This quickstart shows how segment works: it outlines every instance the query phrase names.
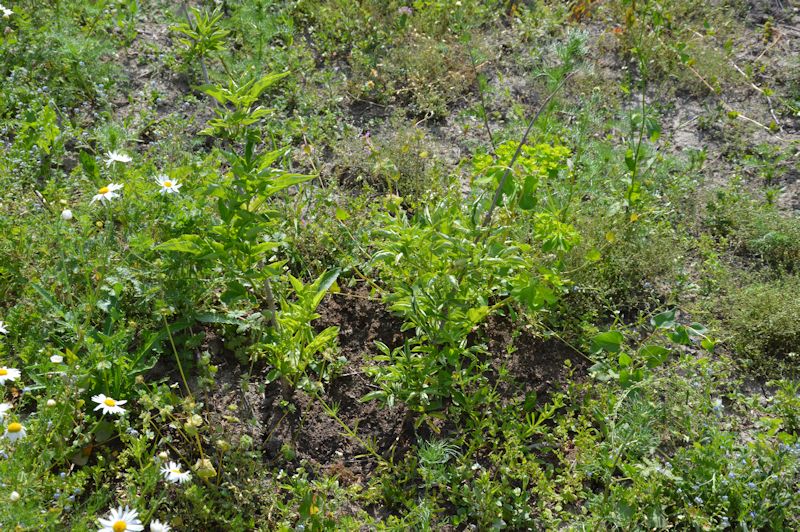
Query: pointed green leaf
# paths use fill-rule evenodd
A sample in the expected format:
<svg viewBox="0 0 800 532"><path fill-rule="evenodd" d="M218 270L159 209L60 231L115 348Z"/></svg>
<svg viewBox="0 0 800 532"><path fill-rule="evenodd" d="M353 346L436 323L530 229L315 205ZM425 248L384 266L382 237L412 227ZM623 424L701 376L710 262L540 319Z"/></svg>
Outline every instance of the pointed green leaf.
<svg viewBox="0 0 800 532"><path fill-rule="evenodd" d="M593 351L605 351L611 353L615 353L620 351L622 342L624 341L623 335L618 331L608 331L598 334L592 341Z"/></svg>
<svg viewBox="0 0 800 532"><path fill-rule="evenodd" d="M676 313L675 308L658 314L651 318L651 324L657 328L664 329L670 329L674 327L676 323L675 318Z"/></svg>

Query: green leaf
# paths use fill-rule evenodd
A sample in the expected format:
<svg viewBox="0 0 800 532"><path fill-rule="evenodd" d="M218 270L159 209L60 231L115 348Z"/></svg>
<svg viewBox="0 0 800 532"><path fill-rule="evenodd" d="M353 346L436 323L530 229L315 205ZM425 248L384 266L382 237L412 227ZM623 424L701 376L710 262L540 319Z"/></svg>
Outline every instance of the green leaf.
<svg viewBox="0 0 800 532"><path fill-rule="evenodd" d="M251 247L251 255L258 256L262 255L268 251L275 249L280 247L280 243L272 242L263 242Z"/></svg>
<svg viewBox="0 0 800 532"><path fill-rule="evenodd" d="M470 321L474 324L478 324L488 315L489 311L489 306L482 306L475 308L470 308L467 312L467 316Z"/></svg>
<svg viewBox="0 0 800 532"><path fill-rule="evenodd" d="M513 177L512 173L509 173L505 180L503 184L502 193L505 196L511 197L515 193L516 189L516 183ZM506 170L502 169L498 174L498 187Z"/></svg>
<svg viewBox="0 0 800 532"><path fill-rule="evenodd" d="M522 190L520 194L519 203L520 208L524 210L530 210L535 208L537 203L536 190L538 183L538 177L534 174L529 174L525 179Z"/></svg>
<svg viewBox="0 0 800 532"><path fill-rule="evenodd" d="M383 400L387 397L387 392L383 390L376 390L371 392L370 392L361 398L359 402L367 402L378 399L379 400Z"/></svg>
<svg viewBox="0 0 800 532"><path fill-rule="evenodd" d="M262 277L272 277L277 276L283 273L283 268L287 261L288 260L281 260L264 265L261 269L261 273Z"/></svg>
<svg viewBox="0 0 800 532"><path fill-rule="evenodd" d="M97 425L94 430L95 440L100 443L108 441L111 437L115 435L117 431L116 430L113 423L103 420L97 423Z"/></svg>
<svg viewBox="0 0 800 532"><path fill-rule="evenodd" d="M324 295L337 280L341 272L338 268L325 272L312 284L320 301ZM313 308L317 308L315 304Z"/></svg>
<svg viewBox="0 0 800 532"><path fill-rule="evenodd" d="M265 192L265 195L270 196L284 189L294 185L309 181L317 177L313 175L293 174L285 173L287 174L282 174L276 177L271 177Z"/></svg>
<svg viewBox="0 0 800 532"><path fill-rule="evenodd" d="M533 276L525 274L518 279L512 294L519 302L527 306L532 310L536 310L548 305L556 304L557 298L554 292L549 288L541 283Z"/></svg>
<svg viewBox="0 0 800 532"><path fill-rule="evenodd" d="M701 342L701 347L707 351L712 352L714 351L716 344L717 343L709 338L704 338Z"/></svg>
<svg viewBox="0 0 800 532"><path fill-rule="evenodd" d="M632 370L625 369L620 372L619 381L620 385L626 388L636 383L641 381L644 377L644 372L643 368L637 368Z"/></svg>
<svg viewBox="0 0 800 532"><path fill-rule="evenodd" d="M611 353L615 353L620 351L622 342L624 341L624 336L618 331L608 331L598 334L592 341L592 345L593 351L597 352L602 350Z"/></svg>
<svg viewBox="0 0 800 532"><path fill-rule="evenodd" d="M346 211L343 209L339 207L337 207L335 213L335 218L339 221L344 221L350 218L350 214Z"/></svg>
<svg viewBox="0 0 800 532"><path fill-rule="evenodd" d="M95 158L89 154L83 151L81 151L79 155L80 164L83 169L84 173L90 178L99 179L99 169L96 162Z"/></svg>
<svg viewBox="0 0 800 532"><path fill-rule="evenodd" d="M678 326L675 331L668 334L669 338L676 343L683 345L690 345L691 341L687 331L686 327L682 326Z"/></svg>
<svg viewBox="0 0 800 532"><path fill-rule="evenodd" d="M703 325L699 323L692 323L688 328L689 334L693 336L704 336L708 333L708 329Z"/></svg>
<svg viewBox="0 0 800 532"><path fill-rule="evenodd" d="M152 364L142 365L140 363L148 353L154 349L163 341L168 338L169 334L165 328L149 334L144 342L136 352L131 361L130 365L132 369L128 373L129 377L150 369L158 359L153 358ZM187 318L176 321L168 326L171 334L177 334L192 325L194 321Z"/></svg>
<svg viewBox="0 0 800 532"><path fill-rule="evenodd" d="M254 100L260 96L262 92L280 80L289 75L289 72L283 72L279 73L272 73L264 76L252 85L248 92L248 96Z"/></svg>
<svg viewBox="0 0 800 532"><path fill-rule="evenodd" d="M645 345L640 350L640 355L645 358L648 368L654 368L664 363L667 359L670 353L670 350L661 346L653 345Z"/></svg>
<svg viewBox="0 0 800 532"><path fill-rule="evenodd" d="M238 325L242 322L240 319L232 318L228 316L220 314L210 313L205 313L196 315L196 320L202 323L225 324L234 325Z"/></svg>
<svg viewBox="0 0 800 532"><path fill-rule="evenodd" d="M258 156L258 161L259 165L258 168L259 172L262 172L270 167L279 159L287 154L290 150L290 148L279 148L279 149L264 153Z"/></svg>
<svg viewBox="0 0 800 532"><path fill-rule="evenodd" d="M331 326L320 332L312 341L307 344L303 350L304 357L311 357L337 338L339 331L339 327L335 326Z"/></svg>
<svg viewBox="0 0 800 532"><path fill-rule="evenodd" d="M609 365L605 362L598 362L589 368L589 373L596 379L600 381L605 382L610 380L616 376L616 375L611 369Z"/></svg>
<svg viewBox="0 0 800 532"><path fill-rule="evenodd" d="M164 251L172 251L182 253L189 253L195 255L200 255L205 253L208 251L208 247L199 235L190 234L186 234L181 236L164 242L156 247L157 250Z"/></svg>
<svg viewBox="0 0 800 532"><path fill-rule="evenodd" d="M632 363L632 358L627 354L623 352L619 354L618 361L620 367L627 367L631 365Z"/></svg>
<svg viewBox="0 0 800 532"><path fill-rule="evenodd" d="M57 125L57 118L54 110L47 104L42 110L39 119L40 134L36 144L45 152L49 154L52 144L58 137L60 131Z"/></svg>
<svg viewBox="0 0 800 532"><path fill-rule="evenodd" d="M635 171L636 163L633 150L630 147L626 152L625 158L625 162L627 169L631 172Z"/></svg>
<svg viewBox="0 0 800 532"><path fill-rule="evenodd" d="M59 316L63 317L65 314L63 308L47 290L39 284L35 282L31 282L30 284L33 289L57 312Z"/></svg>
<svg viewBox="0 0 800 532"><path fill-rule="evenodd" d="M232 220L234 212L229 206L229 201L223 198L219 198L217 202L217 206L220 216L225 223L228 223Z"/></svg>
<svg viewBox="0 0 800 532"><path fill-rule="evenodd" d="M651 318L651 324L657 328L662 329L671 329L676 325L675 318L676 310L674 309L667 311L663 312L656 315Z"/></svg>
<svg viewBox="0 0 800 532"><path fill-rule="evenodd" d="M193 87L194 89L202 92L213 98L222 105L224 106L227 102L232 101L232 95L230 91L226 89L213 85L202 85Z"/></svg>

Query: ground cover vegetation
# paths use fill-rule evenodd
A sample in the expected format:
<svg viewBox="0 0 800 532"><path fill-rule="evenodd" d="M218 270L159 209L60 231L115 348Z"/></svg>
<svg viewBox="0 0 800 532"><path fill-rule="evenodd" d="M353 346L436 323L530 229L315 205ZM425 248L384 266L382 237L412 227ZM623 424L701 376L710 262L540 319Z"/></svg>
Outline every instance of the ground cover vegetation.
<svg viewBox="0 0 800 532"><path fill-rule="evenodd" d="M573 0L231 0L180 2L129 0L3 0L0 13L0 524L3 530L693 530L795 530L800 528L800 241L798 152L800 135L800 5L790 0Z"/></svg>

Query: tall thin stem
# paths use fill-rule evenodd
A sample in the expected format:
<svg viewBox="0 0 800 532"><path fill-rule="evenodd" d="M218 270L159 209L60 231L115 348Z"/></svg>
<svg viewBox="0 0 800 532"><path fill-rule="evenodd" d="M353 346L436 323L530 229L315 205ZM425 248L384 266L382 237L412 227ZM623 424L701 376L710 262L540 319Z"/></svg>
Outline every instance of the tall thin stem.
<svg viewBox="0 0 800 532"><path fill-rule="evenodd" d="M481 115L484 127L487 133L488 138L491 145L493 155L496 151L496 144L488 120L487 108L483 85L481 83L481 79L477 68L477 64L472 49L470 49L469 54L472 68L478 87L478 91L480 99Z"/></svg>
<svg viewBox="0 0 800 532"><path fill-rule="evenodd" d="M176 347L174 340L165 315L162 312L162 318L166 329L168 334L169 339L175 358L183 383L187 393L189 397L192 397L192 393L189 387Z"/></svg>
<svg viewBox="0 0 800 532"><path fill-rule="evenodd" d="M563 79L541 104L535 114L530 121L525 131L523 136L516 149L509 164L506 168L501 178L492 200L491 204L482 222L481 227L485 229L489 228L492 220L493 213L502 195L502 191L518 157L534 125L550 101L570 78L575 74L571 72ZM486 238L489 232L486 231L476 237L476 243Z"/></svg>

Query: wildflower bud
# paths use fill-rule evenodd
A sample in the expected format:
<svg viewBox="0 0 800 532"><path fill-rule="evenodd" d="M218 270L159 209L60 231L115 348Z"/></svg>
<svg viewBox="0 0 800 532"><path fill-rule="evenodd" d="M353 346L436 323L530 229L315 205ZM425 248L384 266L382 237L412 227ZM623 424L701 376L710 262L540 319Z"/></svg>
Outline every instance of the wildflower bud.
<svg viewBox="0 0 800 532"><path fill-rule="evenodd" d="M10 498L11 502L15 502L19 500L20 498L20 494L16 491L12 491L9 497L9 500Z"/></svg>
<svg viewBox="0 0 800 532"><path fill-rule="evenodd" d="M52 399L48 399L46 403L48 407L52 407L56 406L56 401Z"/></svg>
<svg viewBox="0 0 800 532"><path fill-rule="evenodd" d="M222 439L218 439L215 443L216 447L221 451L219 452L225 453L230 450L230 444L226 441Z"/></svg>
<svg viewBox="0 0 800 532"><path fill-rule="evenodd" d="M158 458L164 461L167 461L169 457L167 452L163 451L158 454Z"/></svg>
<svg viewBox="0 0 800 532"><path fill-rule="evenodd" d="M64 209L61 214L61 218L66 221L68 221L72 219L73 218L73 214L71 210L69 209Z"/></svg>
<svg viewBox="0 0 800 532"><path fill-rule="evenodd" d="M210 459L198 459L194 467L195 471L200 478L204 479L208 479L216 476L217 473Z"/></svg>
<svg viewBox="0 0 800 532"><path fill-rule="evenodd" d="M137 375L137 376L135 379L135 383L138 385L144 384L145 381L143 376L141 375Z"/></svg>

